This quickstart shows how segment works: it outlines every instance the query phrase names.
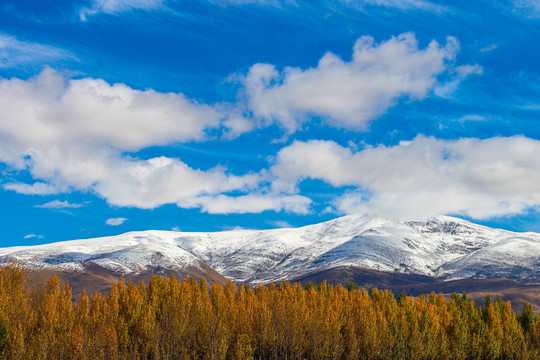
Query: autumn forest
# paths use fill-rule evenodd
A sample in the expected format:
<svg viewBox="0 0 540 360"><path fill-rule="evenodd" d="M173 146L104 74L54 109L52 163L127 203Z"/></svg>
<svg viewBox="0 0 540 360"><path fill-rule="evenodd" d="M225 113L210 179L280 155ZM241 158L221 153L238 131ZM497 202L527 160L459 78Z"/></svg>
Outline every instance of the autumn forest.
<svg viewBox="0 0 540 360"><path fill-rule="evenodd" d="M40 286L29 286L24 270L20 266L14 264L0 269L0 348L4 359L534 359L540 357L540 326L531 306L526 303L521 314L513 312L510 303L488 297L484 306L478 306L464 294L454 294L448 299L434 293L414 298L374 289L369 292L354 286L306 285L284 283L254 286L236 285L230 282L223 286L218 283L208 286L205 280L179 280L173 277L154 276L147 285L121 281L113 285L109 294L82 295L73 302L70 286L54 277Z"/></svg>

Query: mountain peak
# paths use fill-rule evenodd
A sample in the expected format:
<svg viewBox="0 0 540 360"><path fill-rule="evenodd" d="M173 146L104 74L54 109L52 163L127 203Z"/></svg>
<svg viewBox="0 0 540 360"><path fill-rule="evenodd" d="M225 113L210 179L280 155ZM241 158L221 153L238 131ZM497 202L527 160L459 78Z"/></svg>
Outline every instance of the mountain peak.
<svg viewBox="0 0 540 360"><path fill-rule="evenodd" d="M297 278L310 272L346 266L443 278L461 278L493 276L526 281L540 281L537 260L540 256L540 235L533 233L521 234L480 226L461 219L447 216L436 216L423 221L407 221L385 218L372 214L345 216L321 223L302 227L265 230L236 230L210 233L163 231L150 230L94 239L68 241L42 245L0 249L0 263L15 259L33 269L61 269L67 271L84 271L90 265L125 274L136 274L158 270L163 273L207 266L232 280L257 283ZM494 259L504 259L504 266L497 266ZM526 253L519 250L526 245Z"/></svg>

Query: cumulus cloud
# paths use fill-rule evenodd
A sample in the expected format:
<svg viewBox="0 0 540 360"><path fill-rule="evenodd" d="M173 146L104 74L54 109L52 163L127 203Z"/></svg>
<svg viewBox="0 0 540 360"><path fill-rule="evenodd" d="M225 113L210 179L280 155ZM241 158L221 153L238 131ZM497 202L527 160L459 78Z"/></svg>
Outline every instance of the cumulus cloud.
<svg viewBox="0 0 540 360"><path fill-rule="evenodd" d="M160 156L147 160L125 154L151 146L162 146L181 142L208 139L208 131L222 130L229 135L239 128L228 128L229 114L223 107L199 104L179 94L134 90L123 84L110 85L102 80L88 78L77 80L67 79L55 71L46 68L40 75L28 80L13 79L0 81L0 161L17 170L27 170L37 181L32 184L16 182L2 184L5 189L27 194L53 194L76 190L93 192L115 205L151 208L169 203L192 207L197 197L210 197L226 192L250 190L260 182L260 174L232 175L226 168L218 167L204 171L190 167L179 159Z"/></svg>
<svg viewBox="0 0 540 360"><path fill-rule="evenodd" d="M243 213L259 213L266 210L270 210L278 212L282 211L299 214L307 214L310 210L310 206L312 201L308 198L300 195L285 195L277 193L271 193L267 194L250 194L233 197L221 194L216 196L212 196L193 198L191 205L184 203L184 207L199 207L205 212L212 214Z"/></svg>
<svg viewBox="0 0 540 360"><path fill-rule="evenodd" d="M80 10L79 14L81 21L86 21L88 16L94 15L98 13L115 14L137 9L147 10L158 9L163 6L164 0L93 0L90 7L85 7Z"/></svg>
<svg viewBox="0 0 540 360"><path fill-rule="evenodd" d="M45 144L70 142L79 144L83 147L90 143L98 143L108 147L112 146L123 151L135 151L151 145L163 145L173 142L207 139L207 130L226 125L222 122L228 115L218 106L211 106L197 103L187 98L183 94L169 93L161 93L151 90L142 91L133 89L123 84L111 85L100 79L87 78L76 80L66 78L52 69L45 69L37 76L28 80L12 79L0 80L1 108L2 108L0 130L4 134L9 135L17 141L38 146Z"/></svg>
<svg viewBox="0 0 540 360"><path fill-rule="evenodd" d="M125 221L129 220L126 218L121 217L117 218L110 218L105 221L106 224L112 226L117 226L122 225Z"/></svg>
<svg viewBox="0 0 540 360"><path fill-rule="evenodd" d="M195 202L204 205L205 199L216 194L240 190L248 190L257 186L259 182L259 176L255 174L249 174L241 176L228 175L225 169L218 167L207 171L203 171L191 168L179 160L165 157L159 157L146 160L130 161L122 160L116 161L116 165L112 164L108 167L111 177L96 184L93 189L106 198L110 203L121 206L133 206L141 208L150 208L169 203L175 203L179 206L191 208Z"/></svg>
<svg viewBox="0 0 540 360"><path fill-rule="evenodd" d="M25 41L21 41L12 36L6 34L0 33L0 68L8 68L22 66L41 65L61 59L75 59L74 55L67 51L56 47Z"/></svg>
<svg viewBox="0 0 540 360"><path fill-rule="evenodd" d="M178 93L161 93L151 90L135 90L123 84L110 84L100 79L70 79L48 67L32 79L0 79L0 162L7 164L9 169L28 171L34 179L33 183L4 181L2 188L24 194L47 195L77 191L93 192L113 205L152 208L166 204L174 204L186 208L199 208L208 213L255 213L269 210L305 214L310 211L311 200L292 191L303 174L296 171L305 167L302 162L288 174L279 169L287 166L286 162L279 160L272 172L278 177L270 190L260 187L268 181L268 172L234 174L220 166L204 170L193 168L180 159L162 156L142 160L133 154L148 147L163 146L191 141L204 141L215 135L230 138L251 130L254 124L240 113L239 104L200 104ZM369 37L361 37L354 46L352 61L346 62L331 53L326 54L315 68L303 70L289 67L280 73L271 65L255 64L243 79L246 107L259 119L279 122L289 131L294 131L311 115L324 117L329 125L361 130L375 117L383 113L401 99L423 99L438 85L438 76L446 72L460 81L466 76L482 71L478 66L453 66L453 60L458 47L456 40L450 37L444 47L433 41L424 49L420 49L413 34L404 34L379 44ZM57 201L41 207L57 208L70 203ZM307 177L318 177L333 183L322 174L308 173ZM280 159L289 151L297 144L280 152ZM323 159L333 154L321 154ZM347 205L336 205L345 210Z"/></svg>
<svg viewBox="0 0 540 360"><path fill-rule="evenodd" d="M405 33L376 45L372 37L363 36L355 43L351 61L346 62L331 52L324 55L316 67L307 69L289 67L280 72L271 64L254 64L242 79L245 99L254 116L269 121L277 121L290 132L294 131L310 116L319 116L325 118L330 125L356 130L364 130L369 122L382 114L401 99L418 100L425 98L437 83L437 76L450 69L459 46L455 38L449 37L444 47L433 41L424 49L420 49L414 34Z"/></svg>
<svg viewBox="0 0 540 360"><path fill-rule="evenodd" d="M67 201L64 201L54 200L41 205L37 205L34 207L41 208L56 209L75 208L79 208L85 206L82 204L70 203Z"/></svg>
<svg viewBox="0 0 540 360"><path fill-rule="evenodd" d="M374 212L388 216L412 218L443 214L458 214L470 216L477 219L520 213L529 208L540 205L540 159L537 155L540 151L540 141L518 136L508 138L441 140L429 137L419 136L411 141L404 141L394 146L367 147L360 151L354 151L331 141L321 141L295 142L279 152L272 170L276 177L274 186L282 191L292 193L297 191L296 186L304 179L320 179L336 187L347 186L353 188L336 199L334 205L339 212L346 213Z"/></svg>

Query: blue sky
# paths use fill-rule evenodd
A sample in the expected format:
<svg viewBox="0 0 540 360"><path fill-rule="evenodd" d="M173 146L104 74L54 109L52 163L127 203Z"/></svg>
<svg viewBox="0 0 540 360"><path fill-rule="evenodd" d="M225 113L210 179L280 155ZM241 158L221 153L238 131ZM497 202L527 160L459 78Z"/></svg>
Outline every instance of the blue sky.
<svg viewBox="0 0 540 360"><path fill-rule="evenodd" d="M540 231L540 45L540 6L533 0L432 2L427 0L346 0L297 2L284 0L200 1L165 0L7 1L0 3L0 216L2 220L2 246L26 245L152 229L191 231L216 231L240 227L261 229L312 224L346 214L367 212L404 219L418 219L440 214L454 215L483 224L519 231Z"/></svg>

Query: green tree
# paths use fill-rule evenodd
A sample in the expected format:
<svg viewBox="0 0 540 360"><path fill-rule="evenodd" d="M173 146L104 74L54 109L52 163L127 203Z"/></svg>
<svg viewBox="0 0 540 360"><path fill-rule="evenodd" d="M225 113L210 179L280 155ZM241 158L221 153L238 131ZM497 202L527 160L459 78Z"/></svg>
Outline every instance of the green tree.
<svg viewBox="0 0 540 360"><path fill-rule="evenodd" d="M8 321L5 317L0 315L0 357L2 357L4 353L7 344L9 331Z"/></svg>
<svg viewBox="0 0 540 360"><path fill-rule="evenodd" d="M405 305L406 297L406 293L403 291L398 295L397 299L397 303L399 306L403 306Z"/></svg>
<svg viewBox="0 0 540 360"><path fill-rule="evenodd" d="M351 281L347 283L347 289L349 292L355 290L359 290L359 288L358 284L355 283Z"/></svg>
<svg viewBox="0 0 540 360"><path fill-rule="evenodd" d="M524 301L523 304L523 310L518 319L525 333L528 332L531 327L537 320L532 306L531 303Z"/></svg>

